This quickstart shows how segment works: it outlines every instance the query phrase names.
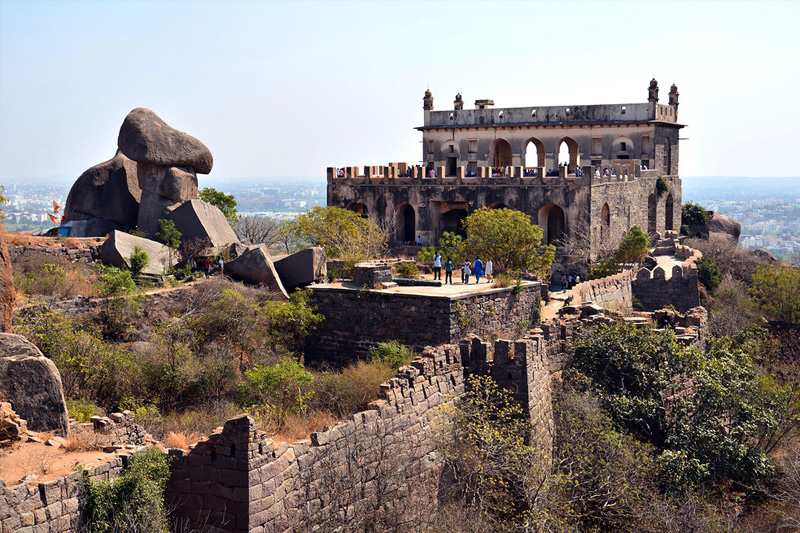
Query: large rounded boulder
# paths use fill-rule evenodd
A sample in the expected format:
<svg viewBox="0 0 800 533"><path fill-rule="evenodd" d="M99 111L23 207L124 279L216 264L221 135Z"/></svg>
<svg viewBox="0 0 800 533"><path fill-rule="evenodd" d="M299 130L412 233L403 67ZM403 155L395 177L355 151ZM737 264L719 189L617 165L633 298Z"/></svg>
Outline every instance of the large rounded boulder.
<svg viewBox="0 0 800 533"><path fill-rule="evenodd" d="M99 219L127 229L136 226L142 192L139 187L136 162L119 152L111 159L89 168L76 181L70 191L65 206L64 215L66 220L73 221Z"/></svg>
<svg viewBox="0 0 800 533"><path fill-rule="evenodd" d="M741 234L741 225L734 219L730 217L716 213L715 213L711 219L708 226L708 231L709 235L714 234L720 234L734 241L738 242Z"/></svg>
<svg viewBox="0 0 800 533"><path fill-rule="evenodd" d="M118 147L127 157L139 163L168 167L174 166L190 168L199 173L208 174L213 167L213 158L209 149L200 141L194 137L171 127L152 111L145 108L136 108L127 115L120 129L118 140Z"/></svg>
<svg viewBox="0 0 800 533"><path fill-rule="evenodd" d="M66 438L69 430L67 412L60 375L54 363L43 355L40 350L23 336L9 333L0 333L0 399L9 402L16 413L28 422L28 428L35 431L53 431Z"/></svg>

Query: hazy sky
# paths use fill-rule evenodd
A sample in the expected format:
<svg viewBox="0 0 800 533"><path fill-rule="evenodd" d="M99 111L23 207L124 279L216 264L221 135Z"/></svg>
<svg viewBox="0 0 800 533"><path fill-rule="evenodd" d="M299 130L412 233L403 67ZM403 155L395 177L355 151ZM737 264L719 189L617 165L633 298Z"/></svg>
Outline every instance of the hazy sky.
<svg viewBox="0 0 800 533"><path fill-rule="evenodd" d="M645 102L650 78L658 78L663 104L673 81L680 90L679 122L687 124L681 144L681 175L800 176L795 164L800 142L800 42L798 1L774 2L463 2L93 1L0 0L0 183L17 178L40 180L55 176L74 176L114 155L119 128L126 114L135 107L149 107L174 127L200 138L214 154L212 177L322 177L327 166L360 165L419 160L421 134L412 128L423 124L422 94L430 86L437 109L451 109L454 95L461 90L468 109L477 98L493 98L499 107Z"/></svg>

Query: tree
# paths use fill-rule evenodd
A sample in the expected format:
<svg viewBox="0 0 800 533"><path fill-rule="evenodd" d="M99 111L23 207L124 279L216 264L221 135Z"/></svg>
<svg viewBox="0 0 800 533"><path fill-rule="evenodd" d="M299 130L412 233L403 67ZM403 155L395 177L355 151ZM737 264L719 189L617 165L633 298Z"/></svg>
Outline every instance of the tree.
<svg viewBox="0 0 800 533"><path fill-rule="evenodd" d="M252 406L262 405L267 408L274 417L279 427L283 426L287 414L304 412L306 408L306 402L313 392L306 388L314 379L313 375L304 369L304 365L291 358L282 358L276 365L258 365L253 369L245 372L245 379L240 385L241 405L246 408Z"/></svg>
<svg viewBox="0 0 800 533"><path fill-rule="evenodd" d="M387 239L387 233L371 220L362 217L357 213L349 210L330 206L326 207L316 206L310 210L298 216L292 221L287 222L287 226L296 240L305 245L323 247L328 257L339 257L352 264L375 257L382 249Z"/></svg>
<svg viewBox="0 0 800 533"><path fill-rule="evenodd" d="M159 219L158 222L159 231L155 234L156 238L166 245L169 249L168 269L171 269L173 265L173 253L180 247L182 235L180 231L177 230L173 221L165 219Z"/></svg>
<svg viewBox="0 0 800 533"><path fill-rule="evenodd" d="M280 241L281 220L277 218L260 216L253 216L249 215L239 217L237 221L233 224L233 228L238 237L252 244L264 244L268 247Z"/></svg>
<svg viewBox="0 0 800 533"><path fill-rule="evenodd" d="M3 205L10 203L9 199L5 197L5 190L3 185L0 185L0 222L1 222L5 220L5 216L4 212L2 208Z"/></svg>
<svg viewBox="0 0 800 533"><path fill-rule="evenodd" d="M750 291L753 297L765 313L773 320L788 323L800 323L800 268L790 265L783 264L779 265L758 265L752 277L753 285Z"/></svg>
<svg viewBox="0 0 800 533"><path fill-rule="evenodd" d="M218 208L221 210L231 224L233 224L239 219L236 208L237 203L233 195L228 195L213 188L206 187L200 190L198 195L201 200Z"/></svg>
<svg viewBox="0 0 800 533"><path fill-rule="evenodd" d="M615 259L617 263L628 264L639 264L643 259L645 255L649 252L650 242L649 236L639 226L634 225L627 233L620 243L615 255Z"/></svg>
<svg viewBox="0 0 800 533"><path fill-rule="evenodd" d="M554 261L555 246L542 244L542 230L531 222L529 216L519 211L508 209L489 209L485 207L474 212L463 221L463 226L468 236L465 242L466 250L470 257L474 256L492 260L497 273L526 269L534 272L543 279Z"/></svg>
<svg viewBox="0 0 800 533"><path fill-rule="evenodd" d="M721 284L721 276L719 268L715 260L709 257L703 256L696 263L698 270L698 280L711 292Z"/></svg>
<svg viewBox="0 0 800 533"><path fill-rule="evenodd" d="M135 245L128 262L131 277L136 280L141 276L142 272L150 263L150 259L147 253L139 246Z"/></svg>
<svg viewBox="0 0 800 533"><path fill-rule="evenodd" d="M439 241L439 246L441 254L445 260L448 258L453 261L454 265L458 265L465 260L465 253L464 244L462 236L451 232L444 232Z"/></svg>
<svg viewBox="0 0 800 533"><path fill-rule="evenodd" d="M681 235L701 235L706 236L708 233L708 227L711 217L710 213L704 208L698 204L688 202L682 205Z"/></svg>

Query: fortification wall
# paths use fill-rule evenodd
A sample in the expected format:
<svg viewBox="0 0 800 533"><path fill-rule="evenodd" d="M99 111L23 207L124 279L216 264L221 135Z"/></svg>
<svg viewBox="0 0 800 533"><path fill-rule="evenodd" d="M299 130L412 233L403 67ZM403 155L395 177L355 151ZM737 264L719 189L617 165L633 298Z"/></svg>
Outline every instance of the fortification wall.
<svg viewBox="0 0 800 533"><path fill-rule="evenodd" d="M35 244L9 244L9 253L12 262L18 262L31 255L40 254L65 259L71 262L93 262L98 260L98 252L99 244L89 241L84 241L82 246L75 246L61 245L51 246L47 245L57 241L54 239L48 239L48 243L39 245Z"/></svg>
<svg viewBox="0 0 800 533"><path fill-rule="evenodd" d="M670 279L666 279L666 273L662 267L656 267L651 271L644 268L640 269L632 280L632 287L633 295L640 303L643 309L653 311L669 305L682 313L700 305L698 273L696 262L702 256L701 252L680 244L676 244L671 248L674 255L684 261L680 264L672 267Z"/></svg>
<svg viewBox="0 0 800 533"><path fill-rule="evenodd" d="M487 289L478 293L468 293L452 296L438 296L426 294L390 293L322 285L312 287L310 301L325 317L325 321L306 346L306 358L310 361L323 361L340 364L366 357L369 347L378 343L394 340L421 351L425 346L455 343L471 333L496 337L511 335L516 338L538 321L542 284L537 282L524 282L520 293L513 287Z"/></svg>
<svg viewBox="0 0 800 533"><path fill-rule="evenodd" d="M590 302L610 310L616 311L624 314L630 312L633 307L632 279L635 277L631 271L626 271L608 277L582 282L576 285L571 289L572 305L580 305Z"/></svg>
<svg viewBox="0 0 800 533"><path fill-rule="evenodd" d="M401 530L434 507L444 457L436 452L429 415L432 410L463 393L463 373L458 346L447 345L425 350L425 354L381 387L378 400L370 404L370 409L311 436L309 440L288 444L278 443L267 437L248 416L243 415L227 422L220 433L214 434L187 453L172 452L177 458L168 488L168 495L179 517L196 526L213 527L213 531L240 532L309 531L313 528L330 532L347 524L350 530Z"/></svg>

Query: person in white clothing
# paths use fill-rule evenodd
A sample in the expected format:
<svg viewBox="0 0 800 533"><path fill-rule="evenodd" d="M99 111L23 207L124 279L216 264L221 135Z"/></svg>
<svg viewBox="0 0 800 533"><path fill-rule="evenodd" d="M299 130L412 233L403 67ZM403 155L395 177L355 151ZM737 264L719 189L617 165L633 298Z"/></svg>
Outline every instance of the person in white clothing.
<svg viewBox="0 0 800 533"><path fill-rule="evenodd" d="M485 268L485 274L489 283L493 282L493 275L492 277L493 269L493 264L490 258L486 261Z"/></svg>

